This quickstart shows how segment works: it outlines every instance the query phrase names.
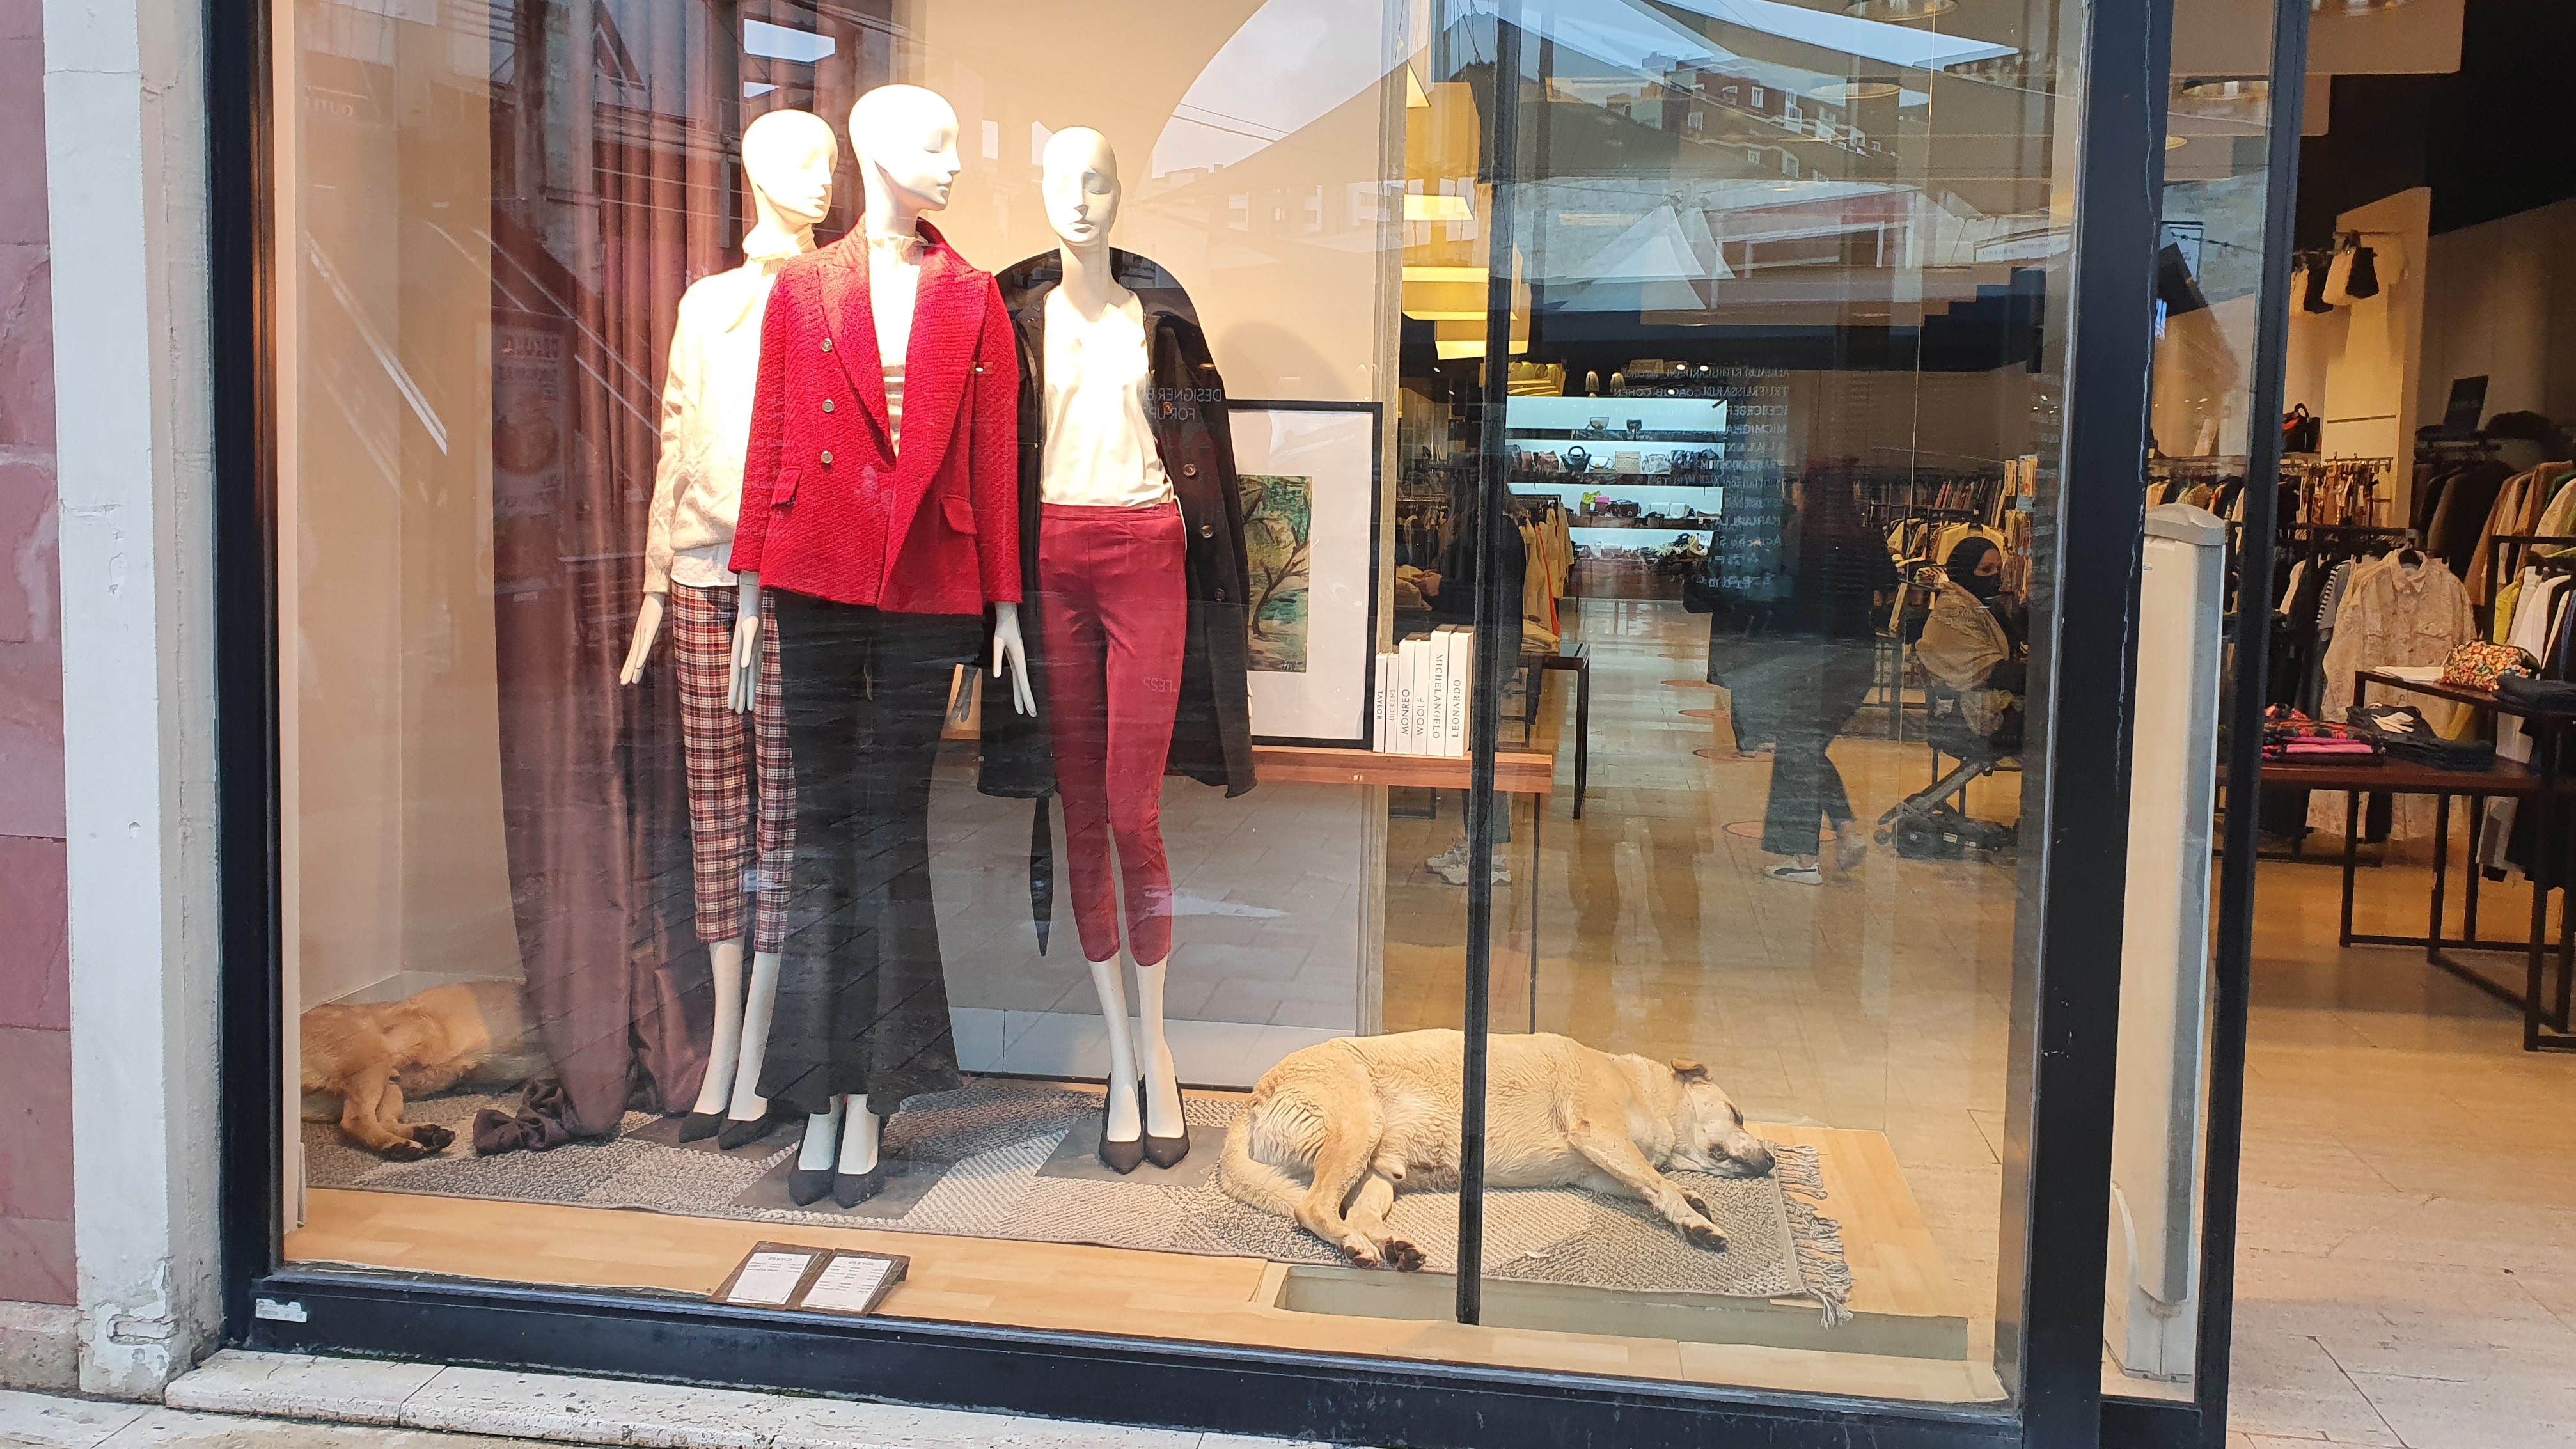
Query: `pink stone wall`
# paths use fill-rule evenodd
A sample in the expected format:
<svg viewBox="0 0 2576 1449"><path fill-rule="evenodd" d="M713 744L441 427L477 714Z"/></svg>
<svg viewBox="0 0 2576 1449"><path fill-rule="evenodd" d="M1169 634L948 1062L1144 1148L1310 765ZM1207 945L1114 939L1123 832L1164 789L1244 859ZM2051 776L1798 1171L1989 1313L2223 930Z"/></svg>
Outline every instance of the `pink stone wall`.
<svg viewBox="0 0 2576 1449"><path fill-rule="evenodd" d="M0 0L0 1299L73 1303L71 1095L60 658L56 558L54 404L39 0Z"/></svg>

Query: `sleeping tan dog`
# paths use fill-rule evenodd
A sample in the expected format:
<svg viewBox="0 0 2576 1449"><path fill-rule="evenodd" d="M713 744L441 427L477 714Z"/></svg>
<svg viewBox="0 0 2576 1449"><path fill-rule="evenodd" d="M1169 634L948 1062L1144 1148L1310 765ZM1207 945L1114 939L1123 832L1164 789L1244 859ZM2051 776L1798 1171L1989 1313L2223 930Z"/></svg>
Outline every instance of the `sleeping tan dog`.
<svg viewBox="0 0 2576 1449"><path fill-rule="evenodd" d="M444 1150L454 1139L449 1129L432 1124L408 1124L402 1119L405 1097L435 1094L465 1083L511 1085L547 1070L518 983L491 981L435 987L398 1002L370 1005L325 1005L305 1011L300 1024L301 1083L306 1120L333 1120L327 1097L339 1097L337 1117L344 1135L358 1145L393 1160L418 1159Z"/></svg>
<svg viewBox="0 0 2576 1449"><path fill-rule="evenodd" d="M1390 1232L1384 1217L1400 1187L1455 1188L1459 1179L1464 1037L1453 1029L1329 1040L1289 1055L1260 1078L1250 1106L1229 1128L1219 1168L1220 1185L1231 1197L1293 1219L1361 1266L1422 1267L1422 1253ZM1721 1251L1727 1243L1702 1201L1667 1180L1659 1169L1672 1167L1754 1177L1773 1167L1772 1153L1745 1131L1743 1115L1697 1063L1604 1053L1558 1034L1492 1036L1486 1132L1486 1185L1497 1188L1570 1186L1642 1199L1694 1244Z"/></svg>

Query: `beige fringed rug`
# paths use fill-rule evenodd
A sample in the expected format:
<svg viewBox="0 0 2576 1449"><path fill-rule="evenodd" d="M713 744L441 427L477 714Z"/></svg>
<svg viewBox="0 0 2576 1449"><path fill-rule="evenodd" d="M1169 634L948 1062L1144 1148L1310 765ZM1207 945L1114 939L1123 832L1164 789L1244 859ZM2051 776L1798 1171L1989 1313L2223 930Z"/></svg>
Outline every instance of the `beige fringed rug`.
<svg viewBox="0 0 2576 1449"><path fill-rule="evenodd" d="M305 1124L309 1185L656 1211L698 1216L1080 1244L1321 1264L1341 1262L1338 1254L1292 1222L1228 1198L1213 1179L1219 1141L1248 1098L1238 1093L1189 1093L1192 1154L1168 1173L1148 1165L1123 1178L1096 1163L1099 1089L990 1078L910 1101L887 1125L884 1147L896 1170L882 1196L845 1212L827 1201L799 1209L783 1191L797 1139L788 1128L732 1154L676 1141L672 1120L631 1114L614 1140L474 1158L467 1129L476 1108L512 1106L510 1099L459 1096L413 1101L407 1116L456 1129L459 1143L441 1158L390 1164L346 1145L329 1124ZM1775 1172L1756 1179L1671 1174L1705 1203L1730 1242L1722 1253L1690 1246L1642 1204L1569 1189L1496 1190L1486 1195L1485 1271L1492 1278L1645 1292L1814 1301L1830 1326L1845 1320L1851 1281L1837 1222L1826 1216L1817 1148L1773 1143ZM1458 1200L1454 1191L1400 1195L1388 1221L1426 1255L1428 1271L1455 1270Z"/></svg>

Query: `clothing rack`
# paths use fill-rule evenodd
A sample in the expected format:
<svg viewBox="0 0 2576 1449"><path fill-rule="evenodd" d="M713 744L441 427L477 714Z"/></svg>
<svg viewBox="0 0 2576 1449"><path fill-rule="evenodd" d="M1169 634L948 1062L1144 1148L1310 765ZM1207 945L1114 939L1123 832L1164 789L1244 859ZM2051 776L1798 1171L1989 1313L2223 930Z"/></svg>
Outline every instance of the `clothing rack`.
<svg viewBox="0 0 2576 1449"><path fill-rule="evenodd" d="M2576 535L2496 535L2488 538L2490 594L2503 589L2505 580L2517 578L2524 569L2531 569L2546 573L2576 573ZM2494 638L2496 599L2472 599L2482 636ZM2519 555L2508 563L2507 550L2514 550ZM2550 552L2539 552L2543 546L2554 546Z"/></svg>

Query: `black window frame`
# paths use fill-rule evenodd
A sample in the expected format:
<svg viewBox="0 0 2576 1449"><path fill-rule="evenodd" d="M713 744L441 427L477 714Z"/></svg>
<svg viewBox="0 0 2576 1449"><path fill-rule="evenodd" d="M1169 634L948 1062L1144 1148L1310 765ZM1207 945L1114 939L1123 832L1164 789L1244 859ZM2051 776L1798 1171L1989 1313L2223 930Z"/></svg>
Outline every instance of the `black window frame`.
<svg viewBox="0 0 2576 1449"><path fill-rule="evenodd" d="M684 1381L1012 1412L1356 1443L1502 1448L1589 1443L1651 1449L1722 1442L1936 1449L1975 1445L2220 1445L2224 1438L2252 847L2231 828L2223 879L2197 1402L2105 1396L2100 1367L2118 975L2124 887L2127 733L2143 535L2143 468L2172 0L2091 0L2079 153L2055 650L2032 684L2052 699L2046 762L2027 776L2053 801L2039 877L2038 988L2014 1027L2029 1047L2012 1085L1997 1334L2015 1404L1959 1407L889 1318L838 1322L712 1305L687 1296L481 1282L283 1265L277 580L275 476L270 6L258 0L206 0L213 423L219 904L222 1341L230 1345ZM2306 5L2276 0L2272 191L2255 415L2278 406ZM2268 528L2249 512L2244 577L2269 577ZM2240 727L2229 756L2230 780L2251 779L2253 742Z"/></svg>

